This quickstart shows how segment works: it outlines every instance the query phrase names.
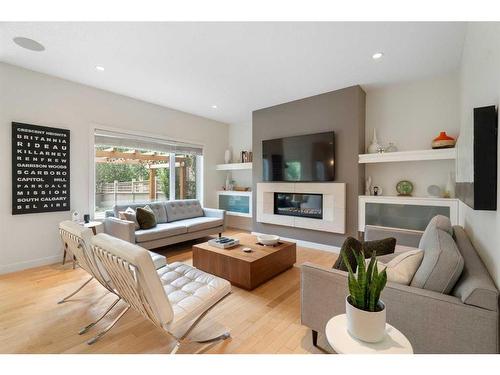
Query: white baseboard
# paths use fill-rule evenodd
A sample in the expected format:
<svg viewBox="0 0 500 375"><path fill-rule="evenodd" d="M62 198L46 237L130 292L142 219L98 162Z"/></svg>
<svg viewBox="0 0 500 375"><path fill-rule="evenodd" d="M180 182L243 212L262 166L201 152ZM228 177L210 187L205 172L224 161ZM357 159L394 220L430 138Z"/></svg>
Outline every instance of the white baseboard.
<svg viewBox="0 0 500 375"><path fill-rule="evenodd" d="M56 263L62 261L62 254L58 254L60 255L56 255L48 257L40 258L32 260L4 265L0 265L0 274L4 274L19 271L30 268L37 267Z"/></svg>
<svg viewBox="0 0 500 375"><path fill-rule="evenodd" d="M283 237L280 236L280 238L286 241L295 242L298 246L308 248L336 253L338 254L340 251L340 247L336 246L328 245L312 242ZM263 234L265 233L255 232L252 231L251 234L254 235L258 235Z"/></svg>

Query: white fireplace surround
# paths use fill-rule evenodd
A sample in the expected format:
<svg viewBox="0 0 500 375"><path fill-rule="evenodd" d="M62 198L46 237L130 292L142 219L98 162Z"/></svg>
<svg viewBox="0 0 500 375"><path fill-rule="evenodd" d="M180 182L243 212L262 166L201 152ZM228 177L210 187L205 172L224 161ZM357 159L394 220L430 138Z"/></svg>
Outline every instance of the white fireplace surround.
<svg viewBox="0 0 500 375"><path fill-rule="evenodd" d="M346 187L345 183L289 183L285 182L271 183L257 183L257 192L256 203L257 213L256 218L257 222L328 232L335 233L345 234L346 203ZM294 216L278 215L274 213L274 193L288 193L319 194L323 194L323 204L322 208L323 218L321 219Z"/></svg>

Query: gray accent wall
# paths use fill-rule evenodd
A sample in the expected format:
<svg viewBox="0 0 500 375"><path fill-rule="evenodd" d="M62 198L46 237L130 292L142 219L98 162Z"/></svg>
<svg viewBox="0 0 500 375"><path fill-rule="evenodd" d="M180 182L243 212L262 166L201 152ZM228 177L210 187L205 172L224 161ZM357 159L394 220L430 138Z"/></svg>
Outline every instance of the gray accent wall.
<svg viewBox="0 0 500 375"><path fill-rule="evenodd" d="M364 195L364 167L358 163L358 154L364 153L365 137L365 93L358 85L255 111L254 110L252 124L253 174L253 212L256 213L256 184L262 181L262 140L330 131L335 131L335 182L346 183L346 235L268 224L258 223L254 214L253 221L253 231L274 234L299 240L309 241L329 245L340 246L348 235L357 237L357 205L358 195Z"/></svg>

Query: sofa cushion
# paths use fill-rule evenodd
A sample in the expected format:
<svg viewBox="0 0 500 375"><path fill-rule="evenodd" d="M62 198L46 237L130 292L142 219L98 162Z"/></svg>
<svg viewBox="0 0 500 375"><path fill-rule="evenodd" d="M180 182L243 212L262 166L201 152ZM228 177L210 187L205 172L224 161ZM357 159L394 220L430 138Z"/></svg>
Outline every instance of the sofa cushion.
<svg viewBox="0 0 500 375"><path fill-rule="evenodd" d="M187 227L181 222L177 223L162 223L153 228L145 230L139 230L135 232L135 237L137 243L156 240L176 235L182 234L187 232Z"/></svg>
<svg viewBox="0 0 500 375"><path fill-rule="evenodd" d="M377 256L377 261L387 264L388 263L401 254L405 252L416 250L418 248L414 247L401 245L396 245L394 253L380 256Z"/></svg>
<svg viewBox="0 0 500 375"><path fill-rule="evenodd" d="M137 220L141 229L150 229L156 226L157 225L156 218L156 216L148 204L144 208L138 207L136 211L136 214Z"/></svg>
<svg viewBox="0 0 500 375"><path fill-rule="evenodd" d="M156 216L158 223L166 222L166 217L165 202L161 202L142 202L130 203L120 204L113 206L114 216L118 218L120 211L125 211L128 207L132 208L134 213L138 207L143 207L149 205Z"/></svg>
<svg viewBox="0 0 500 375"><path fill-rule="evenodd" d="M499 292L494 283L485 266L469 239L464 229L459 226L455 226L454 229L455 240L459 250L464 259L464 269L451 294L461 299L465 304L472 305L494 311L499 311Z"/></svg>
<svg viewBox="0 0 500 375"><path fill-rule="evenodd" d="M420 242L420 247L424 252L424 258L411 283L411 286L447 294L451 291L461 274L464 266L464 260L457 247L453 238L449 233L438 228L437 221L433 219L427 227Z"/></svg>
<svg viewBox="0 0 500 375"><path fill-rule="evenodd" d="M148 203L148 205L154 213L155 214L156 222L159 223L166 223L167 221L166 211L165 206L165 202L150 202L152 203Z"/></svg>
<svg viewBox="0 0 500 375"><path fill-rule="evenodd" d="M346 254L350 265L353 271L356 271L357 263L353 250L357 253L363 251L365 258L371 258L372 254L375 252L377 256L382 255L390 254L394 253L396 242L395 238L387 238L379 240L368 241L362 242L352 237L348 237L344 242L341 248L339 256L333 266L334 269L338 269L344 271L348 270L346 265L344 264L342 254Z"/></svg>
<svg viewBox="0 0 500 375"><path fill-rule="evenodd" d="M194 232L217 227L223 225L223 219L211 217L196 217L198 218L185 219L178 223L184 224L187 228L187 232Z"/></svg>
<svg viewBox="0 0 500 375"><path fill-rule="evenodd" d="M129 207L124 211L119 211L119 219L123 220L130 221L134 222L135 226L135 230L141 229L140 228L140 226L137 220L136 214L135 210L130 207Z"/></svg>
<svg viewBox="0 0 500 375"><path fill-rule="evenodd" d="M385 268L387 275L387 281L398 283L398 284L409 285L421 263L424 255L422 249L416 249L408 251L399 254L388 263L383 263L379 261L377 266L379 271ZM370 262L367 258L366 263Z"/></svg>
<svg viewBox="0 0 500 375"><path fill-rule="evenodd" d="M174 320L171 324L181 326L197 317L216 302L231 292L231 284L227 281L216 276L212 275L180 262L175 262L166 266L160 270L158 272L166 294L172 306L174 313Z"/></svg>
<svg viewBox="0 0 500 375"><path fill-rule="evenodd" d="M204 216L203 210L199 201L195 199L191 199L189 200L179 200L169 201L165 203L165 207L167 216L167 221L170 222L192 218Z"/></svg>
<svg viewBox="0 0 500 375"><path fill-rule="evenodd" d="M426 228L426 229L423 234L418 247L423 248L421 245L427 231L427 229L432 228L437 228L448 233L451 236L453 236L453 230L450 219L448 217L441 215L436 215L431 219Z"/></svg>

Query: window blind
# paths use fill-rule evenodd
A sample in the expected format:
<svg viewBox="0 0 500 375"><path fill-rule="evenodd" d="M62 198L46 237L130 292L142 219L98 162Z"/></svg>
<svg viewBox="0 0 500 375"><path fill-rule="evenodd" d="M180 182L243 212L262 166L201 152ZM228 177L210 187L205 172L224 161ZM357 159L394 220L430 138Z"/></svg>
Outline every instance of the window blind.
<svg viewBox="0 0 500 375"><path fill-rule="evenodd" d="M128 148L145 151L152 151L169 153L202 155L203 151L202 146L194 144L184 143L162 139L136 135L105 130L96 129L94 134L95 140L95 146L113 147L124 148Z"/></svg>

